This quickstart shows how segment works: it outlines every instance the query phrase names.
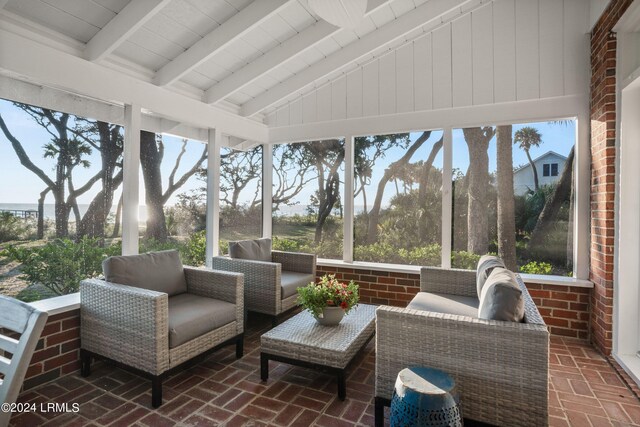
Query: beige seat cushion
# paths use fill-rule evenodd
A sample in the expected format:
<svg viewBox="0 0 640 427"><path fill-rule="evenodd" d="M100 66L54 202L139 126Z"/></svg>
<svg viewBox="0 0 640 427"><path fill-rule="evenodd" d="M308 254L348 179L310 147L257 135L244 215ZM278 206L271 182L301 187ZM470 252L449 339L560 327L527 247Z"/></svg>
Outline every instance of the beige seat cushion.
<svg viewBox="0 0 640 427"><path fill-rule="evenodd" d="M282 293L281 298L284 299L289 297L297 293L297 288L306 286L311 282L315 282L315 278L313 274L299 273L298 272L282 271L281 274L281 285Z"/></svg>
<svg viewBox="0 0 640 427"><path fill-rule="evenodd" d="M169 317L169 347L174 348L191 340L236 320L236 307L234 304L210 298L203 297L187 293L169 297L168 303Z"/></svg>
<svg viewBox="0 0 640 427"><path fill-rule="evenodd" d="M103 261L102 267L105 279L109 282L131 286L166 293L171 296L187 292L187 286L182 263L176 250L167 251L153 252L139 255L121 256L112 256Z"/></svg>
<svg viewBox="0 0 640 427"><path fill-rule="evenodd" d="M248 240L232 242L229 242L229 256L233 258L250 260L271 262L272 260L271 254L272 248L272 241L268 238L264 238L262 239Z"/></svg>
<svg viewBox="0 0 640 427"><path fill-rule="evenodd" d="M467 316L477 318L478 312L479 300L474 297L462 296L438 293L419 292L408 305L407 308L442 313Z"/></svg>

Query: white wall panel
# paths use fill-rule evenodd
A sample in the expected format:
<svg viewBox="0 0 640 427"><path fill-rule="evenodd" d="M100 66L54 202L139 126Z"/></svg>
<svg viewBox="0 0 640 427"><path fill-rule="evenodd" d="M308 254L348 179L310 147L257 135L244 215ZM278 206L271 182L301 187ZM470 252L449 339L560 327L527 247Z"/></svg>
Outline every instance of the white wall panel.
<svg viewBox="0 0 640 427"><path fill-rule="evenodd" d="M277 110L276 115L276 125L280 127L281 126L286 126L290 125L289 115L290 107L289 105L285 105L284 107Z"/></svg>
<svg viewBox="0 0 640 427"><path fill-rule="evenodd" d="M588 93L589 61L587 28L589 5L582 0L493 0L478 3L452 21L443 23L426 33L386 51L381 51L368 62L344 74L335 77L323 86L300 98L295 98L264 119L271 126L308 124L321 121L351 119L463 107L484 106L508 102L526 109L528 104L517 102L584 94Z"/></svg>
<svg viewBox="0 0 640 427"><path fill-rule="evenodd" d="M398 113L414 111L414 79L413 75L414 71L413 61L414 57L414 47L413 43L407 43L396 50L396 62L395 66L396 76L396 80L395 84L396 90L396 109Z"/></svg>
<svg viewBox="0 0 640 427"><path fill-rule="evenodd" d="M516 88L517 100L524 100L538 98L540 93L539 42L539 31L538 20L539 2L536 0L516 0L515 7L516 49Z"/></svg>
<svg viewBox="0 0 640 427"><path fill-rule="evenodd" d="M324 85L317 89L317 121L326 121L331 120L332 116L331 110L332 108L332 97L331 84L329 83Z"/></svg>
<svg viewBox="0 0 640 427"><path fill-rule="evenodd" d="M515 53L515 5L514 0L497 0L493 2L493 24L494 60L494 102L507 102L516 100L516 76Z"/></svg>
<svg viewBox="0 0 640 427"><path fill-rule="evenodd" d="M302 97L300 97L290 103L290 117L289 122L290 120L290 125L297 125L303 123L303 101Z"/></svg>
<svg viewBox="0 0 640 427"><path fill-rule="evenodd" d="M346 80L347 90L347 96L346 100L347 104L347 118L354 118L361 117L363 113L362 107L363 97L362 70L361 66L355 70L347 74Z"/></svg>
<svg viewBox="0 0 640 427"><path fill-rule="evenodd" d="M430 33L415 40L413 44L414 62L414 105L416 111L428 110L432 109L432 81L433 77L432 62L432 37Z"/></svg>
<svg viewBox="0 0 640 427"><path fill-rule="evenodd" d="M491 31L493 24L493 4L490 3L472 12L472 24L473 62L473 105L479 105L493 103L494 77L493 31Z"/></svg>
<svg viewBox="0 0 640 427"><path fill-rule="evenodd" d="M451 25L449 24L436 30L432 33L433 41L433 108L450 108L452 105L452 93L451 40Z"/></svg>
<svg viewBox="0 0 640 427"><path fill-rule="evenodd" d="M380 114L394 114L396 111L396 66L395 51L391 51L378 59L379 63L379 110Z"/></svg>
<svg viewBox="0 0 640 427"><path fill-rule="evenodd" d="M376 60L364 65L363 70L363 116L367 116L378 115L378 104L379 100L378 93L379 76L378 61Z"/></svg>
<svg viewBox="0 0 640 427"><path fill-rule="evenodd" d="M590 72L589 55L588 14L588 10L586 9L582 0L564 0L564 90L565 94L576 94L583 93L588 90Z"/></svg>
<svg viewBox="0 0 640 427"><path fill-rule="evenodd" d="M332 100L332 116L331 116L333 120L346 119L346 77L343 75L332 82L331 86Z"/></svg>
<svg viewBox="0 0 640 427"><path fill-rule="evenodd" d="M452 60L452 88L453 106L456 107L468 106L472 104L473 87L472 86L472 76L473 72L472 63L472 45L471 14L466 14L452 22L451 27L451 34L452 38L451 42Z"/></svg>
<svg viewBox="0 0 640 427"><path fill-rule="evenodd" d="M564 9L562 1L554 0L539 0L539 11L540 15L539 19L540 63L540 97L551 97L563 95L564 80L563 71L563 17Z"/></svg>
<svg viewBox="0 0 640 427"><path fill-rule="evenodd" d="M317 121L317 104L316 99L317 101L316 91L313 91L303 97L303 119L304 123L308 123Z"/></svg>

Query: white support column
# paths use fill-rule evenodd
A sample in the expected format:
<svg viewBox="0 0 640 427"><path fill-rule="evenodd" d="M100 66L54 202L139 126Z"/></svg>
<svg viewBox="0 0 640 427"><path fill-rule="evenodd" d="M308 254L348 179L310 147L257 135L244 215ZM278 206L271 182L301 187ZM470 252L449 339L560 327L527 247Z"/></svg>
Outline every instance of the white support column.
<svg viewBox="0 0 640 427"><path fill-rule="evenodd" d="M270 144L263 144L263 155L262 174L263 178L262 183L262 237L267 238L272 238L272 202L273 184L272 180L273 176L273 146Z"/></svg>
<svg viewBox="0 0 640 427"><path fill-rule="evenodd" d="M452 128L445 128L443 138L443 161L442 184L442 217L441 221L442 227L441 268L451 268L451 255L452 241L451 237L452 225L452 136Z"/></svg>
<svg viewBox="0 0 640 427"><path fill-rule="evenodd" d="M133 255L138 254L139 248L139 182L140 160L140 137L141 109L139 105L134 104L130 105L125 105L125 120L124 131L125 133L123 155L123 185L122 236L122 255Z"/></svg>
<svg viewBox="0 0 640 427"><path fill-rule="evenodd" d="M353 263L354 241L354 165L355 141L353 136L348 135L344 137L345 161L344 190L343 205L344 209L343 228L343 262Z"/></svg>
<svg viewBox="0 0 640 427"><path fill-rule="evenodd" d="M585 112L578 116L577 123L575 147L574 174L575 195L574 208L574 220L573 228L574 241L573 254L574 278L589 280L590 222L590 143L589 137L590 133L590 122L588 112Z"/></svg>
<svg viewBox="0 0 640 427"><path fill-rule="evenodd" d="M207 208L206 231L206 249L205 254L207 267L212 267L212 257L219 255L219 209L220 203L219 199L220 193L220 150L222 139L221 130L217 129L209 129L207 167Z"/></svg>

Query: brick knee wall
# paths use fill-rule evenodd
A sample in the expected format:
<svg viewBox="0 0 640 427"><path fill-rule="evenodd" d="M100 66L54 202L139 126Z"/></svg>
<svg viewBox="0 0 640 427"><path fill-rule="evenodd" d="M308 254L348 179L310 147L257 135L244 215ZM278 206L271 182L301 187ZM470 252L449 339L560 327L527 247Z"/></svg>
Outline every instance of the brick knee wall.
<svg viewBox="0 0 640 427"><path fill-rule="evenodd" d="M591 289L587 288L553 285L527 284L530 293L540 312L548 326L551 334L582 339L587 339L589 335L589 317L590 293ZM325 274L335 274L338 279L345 280L354 280L360 287L360 299L362 303L380 304L405 307L408 303L420 290L420 279L419 274L396 273L377 270L367 270L318 266L317 271L318 278Z"/></svg>
<svg viewBox="0 0 640 427"><path fill-rule="evenodd" d="M23 389L26 390L55 379L79 369L80 327L80 309L54 315L49 317L43 331L26 374Z"/></svg>
<svg viewBox="0 0 640 427"><path fill-rule="evenodd" d="M610 354L612 346L612 325L614 285L613 280L614 260L614 239L615 161L616 117L616 53L617 41L612 29L633 0L612 0L593 29L591 36L591 206L591 228L590 279L594 284L591 300L590 334L592 343L605 354Z"/></svg>

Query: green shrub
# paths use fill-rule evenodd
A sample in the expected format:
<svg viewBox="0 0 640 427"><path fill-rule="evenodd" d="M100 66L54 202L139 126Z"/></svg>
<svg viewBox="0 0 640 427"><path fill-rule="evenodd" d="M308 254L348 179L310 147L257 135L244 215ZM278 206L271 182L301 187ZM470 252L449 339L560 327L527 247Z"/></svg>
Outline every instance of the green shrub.
<svg viewBox="0 0 640 427"><path fill-rule="evenodd" d="M98 239L83 238L78 243L68 239L58 239L51 241L40 247L25 247L9 246L2 254L22 264L21 269L23 277L32 284L40 284L57 295L62 295L78 292L80 280L98 276L102 271L101 263L109 254L109 250L99 246Z"/></svg>
<svg viewBox="0 0 640 427"><path fill-rule="evenodd" d="M520 267L520 272L528 274L535 274L546 275L551 274L552 270L552 265L549 263L532 261Z"/></svg>
<svg viewBox="0 0 640 427"><path fill-rule="evenodd" d="M206 259L206 233L204 229L191 235L184 246L181 249L182 260L186 265L197 266L201 266L205 264Z"/></svg>
<svg viewBox="0 0 640 427"><path fill-rule="evenodd" d="M465 269L470 270L474 270L477 268L477 264L481 256L471 252L463 251L452 251L451 256L451 263L453 268Z"/></svg>
<svg viewBox="0 0 640 427"><path fill-rule="evenodd" d="M274 250L294 252L300 252L304 245L304 241L303 240L284 238L276 237L274 236L272 240L272 247Z"/></svg>
<svg viewBox="0 0 640 427"><path fill-rule="evenodd" d="M0 212L0 242L5 242L24 239L28 238L30 231L30 221L19 218L8 212Z"/></svg>

